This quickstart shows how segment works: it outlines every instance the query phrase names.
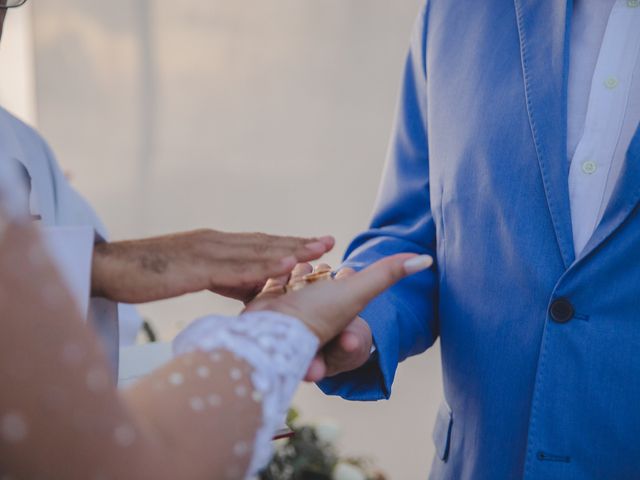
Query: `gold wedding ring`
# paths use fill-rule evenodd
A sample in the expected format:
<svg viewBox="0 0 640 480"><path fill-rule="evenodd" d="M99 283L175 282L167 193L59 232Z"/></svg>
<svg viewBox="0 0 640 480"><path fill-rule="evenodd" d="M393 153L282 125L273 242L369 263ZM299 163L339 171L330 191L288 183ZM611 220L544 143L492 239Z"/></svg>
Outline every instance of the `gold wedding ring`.
<svg viewBox="0 0 640 480"><path fill-rule="evenodd" d="M308 274L289 282L289 283L286 287L286 291L295 291L300 290L311 284L321 281L331 280L334 276L332 269L327 267L318 268L312 273Z"/></svg>

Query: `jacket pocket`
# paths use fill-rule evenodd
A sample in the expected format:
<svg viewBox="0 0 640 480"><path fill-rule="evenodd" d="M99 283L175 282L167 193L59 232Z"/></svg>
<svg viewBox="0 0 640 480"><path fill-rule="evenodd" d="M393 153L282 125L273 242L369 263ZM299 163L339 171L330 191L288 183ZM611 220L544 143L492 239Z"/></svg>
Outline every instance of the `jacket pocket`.
<svg viewBox="0 0 640 480"><path fill-rule="evenodd" d="M439 408L432 434L432 438L434 442L437 456L444 462L447 462L449 455L452 428L453 424L453 415L451 410L446 401L443 401Z"/></svg>

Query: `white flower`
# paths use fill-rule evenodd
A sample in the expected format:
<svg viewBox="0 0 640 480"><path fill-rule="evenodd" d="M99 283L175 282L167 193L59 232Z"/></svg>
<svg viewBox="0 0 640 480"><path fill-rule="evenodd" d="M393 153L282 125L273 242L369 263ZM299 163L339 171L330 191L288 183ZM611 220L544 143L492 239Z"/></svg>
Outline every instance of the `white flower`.
<svg viewBox="0 0 640 480"><path fill-rule="evenodd" d="M333 480L366 480L366 475L357 467L351 464L345 463L339 463L335 468L333 474Z"/></svg>
<svg viewBox="0 0 640 480"><path fill-rule="evenodd" d="M331 422L324 422L316 425L314 429L317 436L320 441L328 444L332 444L338 440L341 434L341 430L338 424Z"/></svg>

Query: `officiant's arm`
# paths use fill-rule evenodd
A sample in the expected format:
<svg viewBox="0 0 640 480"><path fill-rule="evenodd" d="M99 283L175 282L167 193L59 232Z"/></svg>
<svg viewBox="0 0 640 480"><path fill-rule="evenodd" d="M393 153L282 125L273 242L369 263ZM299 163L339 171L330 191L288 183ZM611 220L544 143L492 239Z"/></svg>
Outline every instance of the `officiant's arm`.
<svg viewBox="0 0 640 480"><path fill-rule="evenodd" d="M124 303L141 303L174 297L189 293L207 290L246 302L254 298L268 278L289 274L297 262L317 259L334 247L333 237L311 238L281 237L255 233L235 234L203 229L189 232L139 240L105 243L100 243L95 246L92 265L92 295Z"/></svg>

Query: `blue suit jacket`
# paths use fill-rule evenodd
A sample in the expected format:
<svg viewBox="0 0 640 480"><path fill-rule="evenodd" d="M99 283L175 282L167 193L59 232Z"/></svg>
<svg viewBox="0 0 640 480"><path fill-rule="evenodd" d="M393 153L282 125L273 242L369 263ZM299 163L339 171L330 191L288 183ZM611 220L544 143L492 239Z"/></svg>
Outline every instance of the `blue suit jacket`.
<svg viewBox="0 0 640 480"><path fill-rule="evenodd" d="M574 257L568 190L568 161L566 152L568 43L572 3L561 0L487 0L476 2L429 0L419 19L407 64L397 121L374 219L369 230L358 237L348 251L347 265L360 268L386 255L406 251L433 254L437 260L434 270L408 278L370 304L363 315L372 328L378 357L357 371L322 382L323 391L358 400L380 399L389 396L397 363L430 347L439 335L441 341L445 398L434 429L437 454L432 471L433 479L640 479L640 136L635 134L617 189L591 241L578 258ZM562 297L573 307L557 311L555 322L549 308Z"/></svg>

